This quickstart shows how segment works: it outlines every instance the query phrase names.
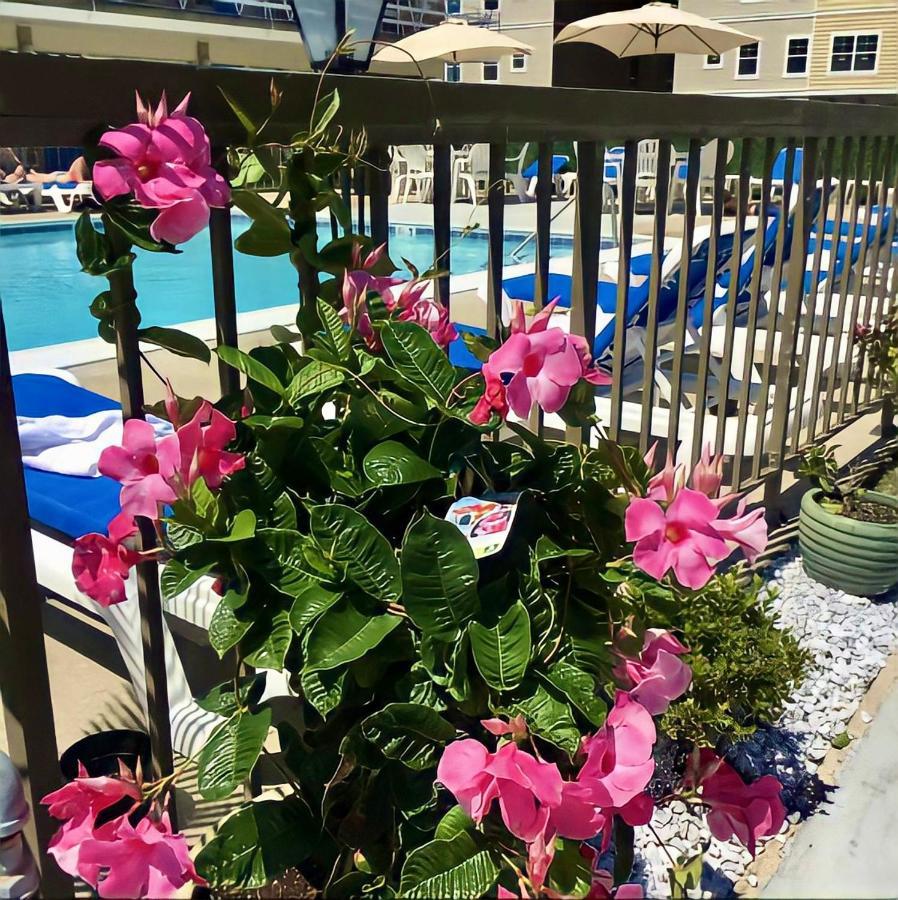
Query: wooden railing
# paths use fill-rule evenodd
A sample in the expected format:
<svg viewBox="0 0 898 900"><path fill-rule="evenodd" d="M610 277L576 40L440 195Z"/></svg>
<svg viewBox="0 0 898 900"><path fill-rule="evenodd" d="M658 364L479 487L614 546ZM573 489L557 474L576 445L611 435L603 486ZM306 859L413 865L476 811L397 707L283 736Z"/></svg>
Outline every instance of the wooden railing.
<svg viewBox="0 0 898 900"><path fill-rule="evenodd" d="M612 336L599 347L614 383L595 400L608 435L647 448L655 440L693 460L706 441L727 453L729 482L739 491L762 485L774 511L786 462L805 446L820 441L881 400L853 326L879 324L894 306L898 287L895 250L898 189L896 182L898 122L893 109L830 103L457 84L359 76L327 78L341 93L340 125L368 133L370 163L343 181L354 197L358 226L379 241L390 240L389 146L418 143L432 145L434 255L446 271L435 284L440 299L450 307L452 146L489 143L488 262L484 285L486 329L496 334L504 309L505 162L508 144L528 141L535 145L538 175L535 203L535 306L549 301L553 146L577 141L577 188L570 263L570 328L594 345L598 315L613 319ZM131 121L135 88L145 96L193 94L191 110L205 123L219 157L246 138L219 91L219 86L249 108L265 102L272 73L0 53L0 132L6 145L77 145L100 124ZM16 495L0 525L0 659L18 661L0 670L6 715L19 716L18 734L52 733L45 665L34 649L33 568L26 564L28 533L5 340L0 361L0 478ZM220 209L211 220L213 290L218 342L235 345L237 329L230 213ZM156 750L165 760L164 661L158 635L162 607L148 571L141 584L151 716L156 716ZM275 75L285 99L266 138L286 141L308 117L318 83L315 75ZM614 187L620 223L618 244L609 250L601 216L606 150L624 147ZM120 334L119 370L125 411L140 413L141 372L132 338ZM658 140L654 177L637 181L639 140ZM683 165L687 169L679 207L668 202ZM717 138L716 151L702 172L702 144ZM638 241L639 211L652 213L650 230ZM220 371L223 391L237 387L235 370ZM30 760L24 736L15 749L23 766ZM532 424L541 429L564 426L548 416ZM567 428L568 440L590 440L591 434ZM671 246L672 208L682 237ZM36 792L53 776L34 770ZM633 304L641 285L645 302Z"/></svg>

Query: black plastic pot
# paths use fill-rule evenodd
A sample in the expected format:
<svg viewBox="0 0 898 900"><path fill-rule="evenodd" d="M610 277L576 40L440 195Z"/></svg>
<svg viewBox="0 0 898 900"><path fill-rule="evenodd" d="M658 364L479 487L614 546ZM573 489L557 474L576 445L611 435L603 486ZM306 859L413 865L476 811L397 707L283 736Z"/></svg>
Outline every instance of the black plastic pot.
<svg viewBox="0 0 898 900"><path fill-rule="evenodd" d="M83 764L89 776L117 775L119 771L119 759L134 772L139 759L143 771L148 772L150 765L150 740L146 733L125 729L100 732L86 736L67 749L60 758L60 767L64 776L68 781L78 776L78 762Z"/></svg>

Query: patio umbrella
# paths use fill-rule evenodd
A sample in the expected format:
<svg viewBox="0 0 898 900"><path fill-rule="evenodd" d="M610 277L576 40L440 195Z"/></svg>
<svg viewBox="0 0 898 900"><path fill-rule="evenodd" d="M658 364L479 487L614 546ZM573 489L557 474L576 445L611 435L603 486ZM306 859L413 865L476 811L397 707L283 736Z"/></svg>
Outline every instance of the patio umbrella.
<svg viewBox="0 0 898 900"><path fill-rule="evenodd" d="M651 2L639 8L597 15L576 21L566 26L555 39L555 43L582 42L598 45L622 58L643 55L684 53L708 55L719 55L740 45L757 42L757 38L741 32L720 23L661 2Z"/></svg>
<svg viewBox="0 0 898 900"><path fill-rule="evenodd" d="M475 62L489 62L504 56L516 54L530 54L534 50L531 46L492 29L471 25L465 21L450 19L440 25L419 31L380 50L373 58L372 63L413 64L434 60L441 60L452 63Z"/></svg>

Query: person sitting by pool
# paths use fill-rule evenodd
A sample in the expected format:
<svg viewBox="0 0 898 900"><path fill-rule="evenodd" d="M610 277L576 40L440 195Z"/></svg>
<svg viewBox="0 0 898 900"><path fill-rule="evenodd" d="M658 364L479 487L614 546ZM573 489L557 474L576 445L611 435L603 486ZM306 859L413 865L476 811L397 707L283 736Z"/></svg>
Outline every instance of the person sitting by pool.
<svg viewBox="0 0 898 900"><path fill-rule="evenodd" d="M66 172L61 170L48 173L39 172L26 166L10 147L2 147L0 151L0 181L7 184L16 184L24 182L43 184L57 183L82 183L90 180L88 167L85 158L81 156L77 157Z"/></svg>

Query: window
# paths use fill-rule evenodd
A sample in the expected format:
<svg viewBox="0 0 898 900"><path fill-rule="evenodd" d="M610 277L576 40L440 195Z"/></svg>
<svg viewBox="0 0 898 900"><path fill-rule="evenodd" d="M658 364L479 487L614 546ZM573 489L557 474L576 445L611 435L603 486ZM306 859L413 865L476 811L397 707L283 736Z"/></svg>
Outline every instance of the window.
<svg viewBox="0 0 898 900"><path fill-rule="evenodd" d="M879 34L856 34L854 35L833 35L830 71L835 73L846 72L871 72L876 70L879 45Z"/></svg>
<svg viewBox="0 0 898 900"><path fill-rule="evenodd" d="M482 77L483 82L499 82L499 64L495 60L490 62L483 62Z"/></svg>
<svg viewBox="0 0 898 900"><path fill-rule="evenodd" d="M446 15L457 15L461 14L461 0L446 0Z"/></svg>
<svg viewBox="0 0 898 900"><path fill-rule="evenodd" d="M739 48L736 76L738 78L754 78L758 77L759 56L759 43L746 44Z"/></svg>
<svg viewBox="0 0 898 900"><path fill-rule="evenodd" d="M785 76L807 75L810 46L810 39L807 37L787 38L786 51Z"/></svg>
<svg viewBox="0 0 898 900"><path fill-rule="evenodd" d="M483 11L499 11L500 7L500 0L483 0Z"/></svg>
<svg viewBox="0 0 898 900"><path fill-rule="evenodd" d="M524 54L513 54L511 61L511 69L515 72L522 72L527 70L527 56Z"/></svg>
<svg viewBox="0 0 898 900"><path fill-rule="evenodd" d="M710 54L706 56L704 67L714 69L722 67L722 58L720 55Z"/></svg>
<svg viewBox="0 0 898 900"><path fill-rule="evenodd" d="M444 81L452 83L457 83L461 81L461 71L459 63L445 63L444 70Z"/></svg>

